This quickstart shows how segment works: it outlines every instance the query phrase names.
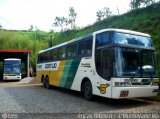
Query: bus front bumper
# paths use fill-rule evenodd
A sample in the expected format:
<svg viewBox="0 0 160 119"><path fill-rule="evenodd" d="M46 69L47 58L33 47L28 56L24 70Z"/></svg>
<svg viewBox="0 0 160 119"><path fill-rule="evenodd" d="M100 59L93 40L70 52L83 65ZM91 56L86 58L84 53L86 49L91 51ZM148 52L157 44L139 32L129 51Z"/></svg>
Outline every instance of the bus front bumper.
<svg viewBox="0 0 160 119"><path fill-rule="evenodd" d="M148 86L144 87L145 86L141 87L112 87L112 98L118 99L121 98L127 98L146 97L157 96L158 90L158 86Z"/></svg>
<svg viewBox="0 0 160 119"><path fill-rule="evenodd" d="M21 76L3 76L3 80L21 80Z"/></svg>

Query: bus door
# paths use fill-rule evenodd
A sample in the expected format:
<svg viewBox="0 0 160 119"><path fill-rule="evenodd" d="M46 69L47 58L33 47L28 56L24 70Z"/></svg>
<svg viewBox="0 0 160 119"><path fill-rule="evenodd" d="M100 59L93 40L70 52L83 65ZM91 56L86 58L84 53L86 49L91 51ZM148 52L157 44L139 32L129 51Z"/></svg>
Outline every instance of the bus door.
<svg viewBox="0 0 160 119"><path fill-rule="evenodd" d="M111 81L110 83L111 75L111 69L112 71L111 64L112 64L111 61L112 63L111 58L111 50L107 48L108 49L102 49L101 52L101 56L100 60L101 58L100 62L101 61L100 65L101 73L102 80L101 81L100 89L100 93L106 95L107 97L111 97Z"/></svg>
<svg viewBox="0 0 160 119"><path fill-rule="evenodd" d="M110 80L110 76L111 72L110 71L110 59L111 61L110 56L110 50L108 49L105 49L101 50L101 65L102 77L107 80Z"/></svg>

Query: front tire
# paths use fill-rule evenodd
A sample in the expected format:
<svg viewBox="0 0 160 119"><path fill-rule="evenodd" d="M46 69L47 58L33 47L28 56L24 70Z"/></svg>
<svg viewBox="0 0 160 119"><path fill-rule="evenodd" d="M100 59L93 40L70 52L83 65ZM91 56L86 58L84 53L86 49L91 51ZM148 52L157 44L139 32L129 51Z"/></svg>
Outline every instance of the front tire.
<svg viewBox="0 0 160 119"><path fill-rule="evenodd" d="M83 94L85 98L85 99L90 100L94 99L93 98L92 89L92 83L91 85L90 81L86 81L84 84L83 89Z"/></svg>

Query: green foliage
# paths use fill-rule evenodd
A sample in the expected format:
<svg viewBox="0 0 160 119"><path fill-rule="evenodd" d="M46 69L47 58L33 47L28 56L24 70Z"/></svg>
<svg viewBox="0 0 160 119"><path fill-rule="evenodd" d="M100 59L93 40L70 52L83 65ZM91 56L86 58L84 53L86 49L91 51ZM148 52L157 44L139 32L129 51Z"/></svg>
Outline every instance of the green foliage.
<svg viewBox="0 0 160 119"><path fill-rule="evenodd" d="M132 9L136 9L142 7L144 7L145 5L145 7L155 3L155 0L131 0L130 4L131 8Z"/></svg>
<svg viewBox="0 0 160 119"><path fill-rule="evenodd" d="M160 21L159 23L160 17L160 2L156 4L154 4L145 8L137 9L131 11L125 14L118 16L113 16L105 19L99 22L94 23L94 24L78 30L68 30L64 32L55 33L54 36L54 45L76 38L87 34L101 29L110 28L116 28L133 30L150 34L153 40L154 45L157 51L158 71L160 77L160 44Z"/></svg>
<svg viewBox="0 0 160 119"><path fill-rule="evenodd" d="M97 20L99 22L106 18L110 18L108 17L112 16L112 13L108 7L107 7L103 8L103 9L96 12Z"/></svg>
<svg viewBox="0 0 160 119"><path fill-rule="evenodd" d="M75 29L76 25L75 27L76 16L77 18L77 13L76 13L74 8L72 7L70 7L69 12L69 17L68 22L71 26L71 29Z"/></svg>
<svg viewBox="0 0 160 119"><path fill-rule="evenodd" d="M72 7L70 7L69 10L68 18L63 17L65 16L60 17L56 16L54 20L54 22L52 26L55 27L60 27L61 28L61 32L62 32L67 29L68 29L67 26L70 25L71 27L71 29L75 29L76 27L75 23L76 21L77 13L76 13L74 8Z"/></svg>
<svg viewBox="0 0 160 119"><path fill-rule="evenodd" d="M41 50L47 48L48 44L48 41L49 37L47 33L39 31L30 32L26 31L27 32L21 31L12 31L0 30L0 49L30 49L34 52L31 53L30 60L31 64L34 68L35 71L35 65L37 57L37 53Z"/></svg>
<svg viewBox="0 0 160 119"><path fill-rule="evenodd" d="M60 27L62 32L64 31L64 27L67 26L68 22L67 18L63 17L56 17L54 21L53 26L58 27Z"/></svg>

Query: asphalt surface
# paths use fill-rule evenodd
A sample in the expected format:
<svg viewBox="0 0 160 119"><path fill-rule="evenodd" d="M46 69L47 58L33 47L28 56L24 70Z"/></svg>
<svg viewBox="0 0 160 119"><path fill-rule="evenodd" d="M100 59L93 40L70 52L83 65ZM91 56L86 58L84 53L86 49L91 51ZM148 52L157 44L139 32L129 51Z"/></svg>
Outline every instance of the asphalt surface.
<svg viewBox="0 0 160 119"><path fill-rule="evenodd" d="M19 118L21 114L26 114L30 113L30 115L35 114L48 116L53 117L53 115L58 113L58 116L67 117L72 115L75 119L75 115L78 118L83 118L83 116L77 116L77 114L81 114L105 113L154 113L156 114L160 112L160 102L156 102L148 101L140 99L125 99L117 100L105 98L100 97L96 96L93 101L89 101L85 100L81 94L81 93L74 91L64 89L60 88L54 87L51 89L46 89L41 85L22 84L18 84L18 86L16 82L0 82L0 113L4 114L11 114L13 113L18 114ZM9 115L12 116L16 116L14 115ZM66 114L67 116L64 115ZM0 118L1 119L1 115Z"/></svg>

